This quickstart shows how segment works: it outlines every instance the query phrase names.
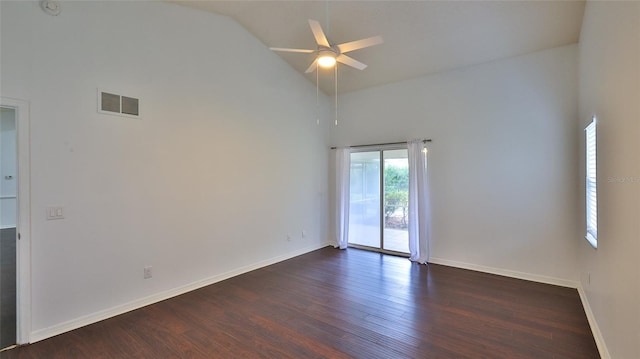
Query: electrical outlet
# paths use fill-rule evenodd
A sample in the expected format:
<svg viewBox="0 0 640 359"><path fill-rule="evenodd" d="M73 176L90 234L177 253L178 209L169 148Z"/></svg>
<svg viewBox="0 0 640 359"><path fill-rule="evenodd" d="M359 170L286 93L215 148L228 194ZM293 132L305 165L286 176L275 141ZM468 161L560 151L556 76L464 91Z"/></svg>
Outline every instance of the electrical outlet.
<svg viewBox="0 0 640 359"><path fill-rule="evenodd" d="M144 279L148 279L152 278L152 266L148 266L144 267Z"/></svg>
<svg viewBox="0 0 640 359"><path fill-rule="evenodd" d="M302 238L306 238L306 231L304 230L302 230L302 235L301 233Z"/></svg>

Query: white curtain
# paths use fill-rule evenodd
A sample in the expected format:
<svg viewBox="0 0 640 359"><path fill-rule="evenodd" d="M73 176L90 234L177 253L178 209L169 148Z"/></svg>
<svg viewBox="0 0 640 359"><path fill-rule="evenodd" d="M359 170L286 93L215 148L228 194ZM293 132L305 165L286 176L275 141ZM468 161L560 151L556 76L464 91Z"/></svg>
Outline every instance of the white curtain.
<svg viewBox="0 0 640 359"><path fill-rule="evenodd" d="M336 149L336 172L335 225L335 248L346 249L348 245L349 224L350 188L350 147Z"/></svg>
<svg viewBox="0 0 640 359"><path fill-rule="evenodd" d="M423 140L414 140L408 142L409 182L409 207L408 220L409 226L408 230L409 238L409 242L410 260L423 264L428 262L429 258L430 234L430 213L428 183L426 169L426 152Z"/></svg>

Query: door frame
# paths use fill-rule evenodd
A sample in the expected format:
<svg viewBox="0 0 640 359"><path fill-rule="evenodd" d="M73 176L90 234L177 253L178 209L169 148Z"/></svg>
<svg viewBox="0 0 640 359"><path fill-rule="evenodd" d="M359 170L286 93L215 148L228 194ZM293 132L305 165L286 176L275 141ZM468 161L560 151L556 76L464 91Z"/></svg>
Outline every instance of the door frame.
<svg viewBox="0 0 640 359"><path fill-rule="evenodd" d="M350 243L347 245L350 247L403 257L410 257L410 253L386 249L384 247L384 166L384 151L399 150L408 150L407 144L401 144L374 145L368 146L358 146L358 148L352 148L349 154L364 152L378 152L379 154L380 167L379 180L380 185L379 192L380 201L379 206L380 227L379 230L379 247L374 247L360 244Z"/></svg>
<svg viewBox="0 0 640 359"><path fill-rule="evenodd" d="M30 114L28 101L4 97L0 97L0 106L14 109L16 118L17 167L17 215L16 228L18 237L16 265L17 280L17 302L16 345L26 344L30 342L31 322L31 222L30 199Z"/></svg>

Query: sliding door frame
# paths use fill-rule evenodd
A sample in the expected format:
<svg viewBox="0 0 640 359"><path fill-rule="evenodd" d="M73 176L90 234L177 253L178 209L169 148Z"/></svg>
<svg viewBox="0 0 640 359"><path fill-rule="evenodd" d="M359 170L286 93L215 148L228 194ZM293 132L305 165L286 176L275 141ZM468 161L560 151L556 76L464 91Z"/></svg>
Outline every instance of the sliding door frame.
<svg viewBox="0 0 640 359"><path fill-rule="evenodd" d="M410 257L409 253L385 249L384 248L384 228L385 230L384 220L384 159L383 155L384 151L395 150L407 150L408 148L406 144L393 144L389 145L360 146L355 149L351 148L351 153L370 152L378 152L380 165L379 174L379 199L380 197L379 204L379 248L360 244L348 243L349 247L383 253L397 256Z"/></svg>

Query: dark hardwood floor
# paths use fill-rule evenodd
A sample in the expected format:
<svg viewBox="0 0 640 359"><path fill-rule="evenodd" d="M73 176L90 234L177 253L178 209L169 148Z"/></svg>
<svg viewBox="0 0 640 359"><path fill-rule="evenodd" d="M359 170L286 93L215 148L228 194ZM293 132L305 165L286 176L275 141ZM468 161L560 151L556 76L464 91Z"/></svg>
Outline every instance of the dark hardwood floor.
<svg viewBox="0 0 640 359"><path fill-rule="evenodd" d="M407 259L354 249L343 251L328 247L261 269L40 342L1 353L3 359L22 358L599 358L598 352L576 290L437 265L424 266L410 263Z"/></svg>
<svg viewBox="0 0 640 359"><path fill-rule="evenodd" d="M17 242L16 235L16 228L5 228L0 230L0 349L10 346L16 343L16 312L17 308L16 304L16 246Z"/></svg>

